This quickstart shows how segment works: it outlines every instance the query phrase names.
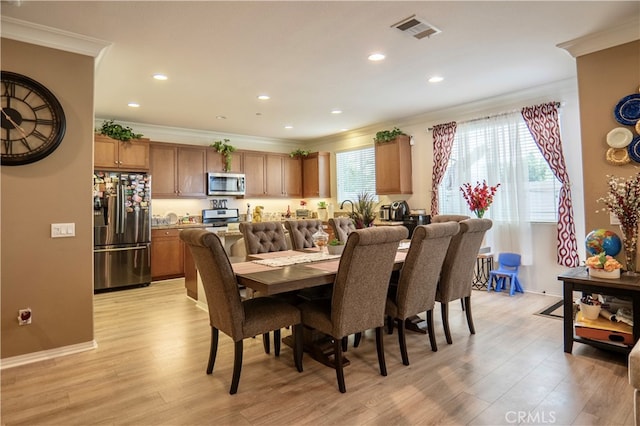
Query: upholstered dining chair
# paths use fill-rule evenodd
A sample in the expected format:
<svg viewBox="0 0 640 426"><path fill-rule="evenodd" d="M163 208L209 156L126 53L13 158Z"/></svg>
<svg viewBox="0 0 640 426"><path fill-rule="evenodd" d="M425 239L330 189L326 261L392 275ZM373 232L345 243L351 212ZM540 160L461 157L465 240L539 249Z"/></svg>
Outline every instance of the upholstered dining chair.
<svg viewBox="0 0 640 426"><path fill-rule="evenodd" d="M470 298L471 297L473 274L477 256L485 234L492 226L492 221L488 219L473 219L459 221L460 230L452 239L446 254L437 288L436 299L441 305L442 320L446 339L448 344L452 343L448 317L448 302L458 299L463 299L468 326L471 334L475 334L475 329L472 318Z"/></svg>
<svg viewBox="0 0 640 426"><path fill-rule="evenodd" d="M352 219L347 217L339 217L335 218L329 218L328 222L332 229L334 233L335 238L342 242L346 242L348 235L356 229Z"/></svg>
<svg viewBox="0 0 640 426"><path fill-rule="evenodd" d="M294 344L294 361L298 371L302 373L302 335L301 314L298 308L276 298L263 297L241 300L238 284L229 259L218 236L203 229L190 229L181 231L180 238L189 248L201 277L207 301L211 330L211 342L209 359L206 373L212 374L217 353L219 330L228 335L234 342L234 366L230 394L236 394L238 387L242 365L244 339L273 331L279 331L282 327L293 326Z"/></svg>
<svg viewBox="0 0 640 426"><path fill-rule="evenodd" d="M393 227L389 226L356 230L349 234L339 265L335 280L331 299L307 302L299 305L304 325L315 329L332 337L333 341L336 374L340 392L346 392L342 360L342 339L352 334L374 328L376 332L376 343L380 374L386 377L387 373L384 353L382 329L384 325L384 309L389 280L392 271L399 242L407 237L409 231L404 227Z"/></svg>
<svg viewBox="0 0 640 426"><path fill-rule="evenodd" d="M247 255L281 251L285 251L289 249L284 230L280 222L259 222L255 223L247 222L240 222L239 229L243 236Z"/></svg>
<svg viewBox="0 0 640 426"><path fill-rule="evenodd" d="M454 221L455 222L459 222L463 220L469 219L470 217L465 215L449 214L445 214L441 215L431 216L431 223L438 223Z"/></svg>
<svg viewBox="0 0 640 426"><path fill-rule="evenodd" d="M244 242L246 255L281 251L285 251L289 249L286 236L283 228L281 222L241 222L238 229L242 233ZM268 332L263 335L263 343L265 352L270 354L270 343L269 334ZM277 355L280 347L279 330L277 330L274 337L274 349ZM247 288L246 294L249 299L259 295Z"/></svg>
<svg viewBox="0 0 640 426"><path fill-rule="evenodd" d="M300 250L314 247L314 244L312 236L323 226L321 220L313 220L310 219L306 220L288 220L284 222L285 228L289 233L291 244L293 250Z"/></svg>
<svg viewBox="0 0 640 426"><path fill-rule="evenodd" d="M398 330L398 339L403 365L409 365L405 336L404 320L426 311L427 328L432 351L437 351L433 323L433 310L435 303L436 290L443 262L452 237L458 233L460 227L457 222L448 222L416 226L411 239L411 244L408 251L396 286L391 286L386 302L385 314L396 322Z"/></svg>

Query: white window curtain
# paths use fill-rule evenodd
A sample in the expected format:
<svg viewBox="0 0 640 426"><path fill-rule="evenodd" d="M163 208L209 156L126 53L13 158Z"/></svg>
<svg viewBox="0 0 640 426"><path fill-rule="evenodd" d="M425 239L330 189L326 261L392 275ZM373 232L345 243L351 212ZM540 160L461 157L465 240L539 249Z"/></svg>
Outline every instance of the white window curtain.
<svg viewBox="0 0 640 426"><path fill-rule="evenodd" d="M533 257L531 226L530 222L531 208L528 192L529 186L527 152L523 152L521 141L528 130L520 112L515 112L458 124L449 165L440 190L440 199L441 213L465 213L471 215L459 189L461 183L468 182L473 186L478 182L486 181L488 185L492 186L501 183L493 202L484 217L493 220L493 228L487 233L485 244L491 246L493 252L515 252L522 255L522 265L531 265Z"/></svg>

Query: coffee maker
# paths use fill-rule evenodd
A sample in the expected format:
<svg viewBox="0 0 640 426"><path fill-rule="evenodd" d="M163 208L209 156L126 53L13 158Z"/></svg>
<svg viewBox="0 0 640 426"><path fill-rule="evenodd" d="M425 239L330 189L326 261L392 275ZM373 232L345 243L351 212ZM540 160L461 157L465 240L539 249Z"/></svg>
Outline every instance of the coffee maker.
<svg viewBox="0 0 640 426"><path fill-rule="evenodd" d="M407 201L401 200L400 201L396 201L391 204L390 215L390 220L395 221L403 221L405 215L409 215L410 211Z"/></svg>

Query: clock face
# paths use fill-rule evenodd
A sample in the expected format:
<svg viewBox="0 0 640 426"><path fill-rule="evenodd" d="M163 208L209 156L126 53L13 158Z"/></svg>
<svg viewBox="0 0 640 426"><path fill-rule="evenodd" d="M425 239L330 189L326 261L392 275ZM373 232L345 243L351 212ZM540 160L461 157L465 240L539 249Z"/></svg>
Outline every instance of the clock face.
<svg viewBox="0 0 640 426"><path fill-rule="evenodd" d="M0 91L1 95L0 110L1 165L11 166L28 164L42 159L53 152L60 145L65 133L66 125L64 112L61 105L54 95L45 87L31 78L11 72L2 71Z"/></svg>

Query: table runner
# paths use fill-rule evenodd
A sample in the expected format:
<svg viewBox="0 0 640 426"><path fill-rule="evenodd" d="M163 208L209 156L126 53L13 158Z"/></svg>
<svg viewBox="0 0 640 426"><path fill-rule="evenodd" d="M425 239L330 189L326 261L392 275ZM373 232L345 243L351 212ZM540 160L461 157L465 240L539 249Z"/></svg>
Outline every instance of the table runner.
<svg viewBox="0 0 640 426"><path fill-rule="evenodd" d="M314 262L338 258L341 256L339 255L332 255L321 253L305 253L296 255L279 257L271 259L254 260L251 262L262 265L273 267L278 267L287 266L304 263Z"/></svg>

